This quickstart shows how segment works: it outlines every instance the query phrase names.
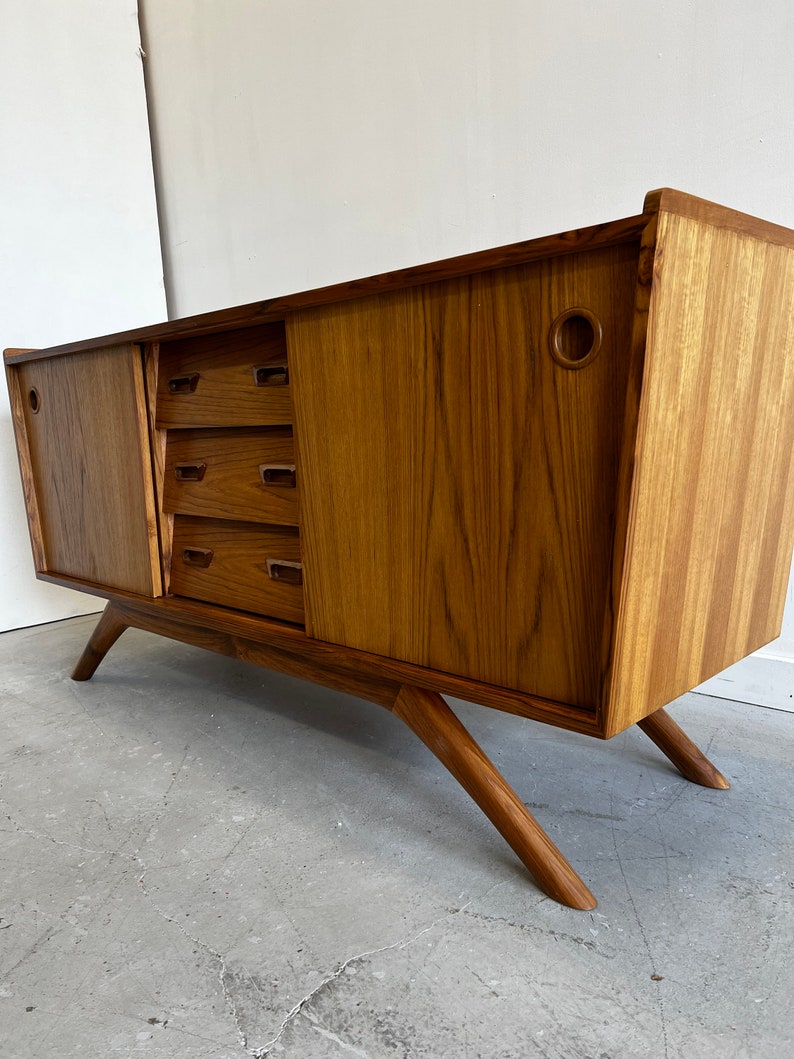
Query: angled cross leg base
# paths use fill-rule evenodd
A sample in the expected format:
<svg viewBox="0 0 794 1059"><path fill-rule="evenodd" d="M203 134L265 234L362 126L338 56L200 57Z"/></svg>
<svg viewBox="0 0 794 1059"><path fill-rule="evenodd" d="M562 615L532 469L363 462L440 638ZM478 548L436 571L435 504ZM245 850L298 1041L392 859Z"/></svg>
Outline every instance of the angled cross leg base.
<svg viewBox="0 0 794 1059"><path fill-rule="evenodd" d="M76 681L85 681L91 678L109 650L128 627L117 608L110 602L105 609L71 675L72 679Z"/></svg>
<svg viewBox="0 0 794 1059"><path fill-rule="evenodd" d="M219 631L212 633L191 621L177 622L160 607L123 601L107 605L71 675L77 681L89 680L112 646L128 627L141 628L247 660L341 690L387 707L423 741L478 805L532 875L541 890L560 903L580 910L594 909L596 899L439 693L383 677L337 668L323 657L314 661L265 642L258 642ZM730 784L662 708L637 724L687 779L709 788L726 789Z"/></svg>
<svg viewBox="0 0 794 1059"><path fill-rule="evenodd" d="M669 759L684 777L694 783L714 789L728 789L730 784L668 714L662 708L653 714L637 723L640 728Z"/></svg>
<svg viewBox="0 0 794 1059"><path fill-rule="evenodd" d="M571 866L439 694L403 684L391 709L429 748L465 789L508 843L545 893L558 902L577 909L586 910L596 907L596 900Z"/></svg>
<svg viewBox="0 0 794 1059"><path fill-rule="evenodd" d="M547 895L566 906L586 910L596 907L596 899L505 780L438 693L349 670L340 670L322 661L313 662L272 646L221 633L213 634L191 622L174 622L161 607L124 601L119 605L109 602L72 673L74 680L89 680L115 642L128 627L144 629L292 674L385 706L409 726L459 782L488 817Z"/></svg>

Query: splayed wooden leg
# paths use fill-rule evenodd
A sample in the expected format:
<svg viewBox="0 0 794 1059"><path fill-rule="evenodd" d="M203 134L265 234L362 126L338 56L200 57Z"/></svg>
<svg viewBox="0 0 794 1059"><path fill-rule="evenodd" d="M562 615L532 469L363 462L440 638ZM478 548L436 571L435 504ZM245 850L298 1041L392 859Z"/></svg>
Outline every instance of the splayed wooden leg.
<svg viewBox="0 0 794 1059"><path fill-rule="evenodd" d="M669 759L686 779L703 786L716 789L728 789L730 784L668 714L662 708L653 714L637 723L641 729Z"/></svg>
<svg viewBox="0 0 794 1059"><path fill-rule="evenodd" d="M128 626L112 603L108 603L71 675L72 679L78 681L84 681L91 678L109 650Z"/></svg>
<svg viewBox="0 0 794 1059"><path fill-rule="evenodd" d="M564 905L583 910L595 908L597 901L571 866L439 694L404 684L391 708L421 739L465 789L499 831L546 894Z"/></svg>

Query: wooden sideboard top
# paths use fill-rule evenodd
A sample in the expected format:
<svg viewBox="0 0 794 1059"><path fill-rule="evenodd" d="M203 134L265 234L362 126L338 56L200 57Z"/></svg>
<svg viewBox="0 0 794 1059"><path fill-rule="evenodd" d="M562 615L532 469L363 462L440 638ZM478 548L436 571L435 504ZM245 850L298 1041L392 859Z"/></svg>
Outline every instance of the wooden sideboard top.
<svg viewBox="0 0 794 1059"><path fill-rule="evenodd" d="M127 342L163 341L253 326L282 319L293 311L489 270L618 243L639 237L651 218L661 211L695 218L709 224L754 236L767 242L794 248L794 231L673 189L664 188L646 194L643 213L614 221L533 239L289 295L222 309L113 334L60 344L44 349L6 349L6 363L20 363L30 359L102 348Z"/></svg>

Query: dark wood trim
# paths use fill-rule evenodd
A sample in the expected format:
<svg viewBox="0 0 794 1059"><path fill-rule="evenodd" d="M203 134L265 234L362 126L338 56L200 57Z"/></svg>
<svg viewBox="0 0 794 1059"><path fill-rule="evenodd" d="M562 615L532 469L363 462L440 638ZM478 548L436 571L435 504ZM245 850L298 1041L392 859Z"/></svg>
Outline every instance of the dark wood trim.
<svg viewBox="0 0 794 1059"><path fill-rule="evenodd" d="M714 789L729 789L730 783L717 769L668 714L663 708L637 722L638 727L647 735L687 780L702 786Z"/></svg>
<svg viewBox="0 0 794 1059"><path fill-rule="evenodd" d="M43 531L36 492L31 454L25 421L24 400L20 386L19 374L12 366L6 365L6 374L11 414L16 444L19 467L34 565L38 577L42 575L47 565Z"/></svg>
<svg viewBox="0 0 794 1059"><path fill-rule="evenodd" d="M174 629L183 625L182 633L174 631L173 638L192 642L206 630L289 653L305 660L306 667L313 665L348 678L358 677L416 686L580 733L604 738L597 725L595 713L528 695L341 646L309 637L302 627L216 606L171 596L154 599L109 589L60 575L38 574L41 580L86 592L113 602L129 617L134 615L160 622L170 621ZM128 624L140 625L139 620ZM315 679L307 672L307 679Z"/></svg>
<svg viewBox="0 0 794 1059"><path fill-rule="evenodd" d="M373 675L352 670L343 672L316 660L273 645L210 627L190 624L175 620L161 607L158 612L148 611L133 605L111 602L108 606L126 625L210 650L347 693L390 709L401 687L398 683Z"/></svg>
<svg viewBox="0 0 794 1059"><path fill-rule="evenodd" d="M86 681L90 679L110 649L129 626L119 609L113 603L109 603L105 609L73 671L70 678L76 681Z"/></svg>
<svg viewBox="0 0 794 1059"><path fill-rule="evenodd" d="M787 228L695 196L670 188L663 188L647 193L645 200L645 213L671 213L696 220L709 225L752 237L773 244L794 249L794 231Z"/></svg>
<svg viewBox="0 0 794 1059"><path fill-rule="evenodd" d="M644 214L628 218L429 263L286 296L206 313L103 337L62 344L39 350L7 349L4 355L7 363L13 364L130 342L142 343L159 342L251 327L283 319L290 312L370 295L530 262L536 260L624 242L639 238L648 220Z"/></svg>
<svg viewBox="0 0 794 1059"><path fill-rule="evenodd" d="M529 871L542 890L552 899L575 909L588 910L597 906L595 897L461 722L438 694L404 685L391 709L425 744L473 799Z"/></svg>

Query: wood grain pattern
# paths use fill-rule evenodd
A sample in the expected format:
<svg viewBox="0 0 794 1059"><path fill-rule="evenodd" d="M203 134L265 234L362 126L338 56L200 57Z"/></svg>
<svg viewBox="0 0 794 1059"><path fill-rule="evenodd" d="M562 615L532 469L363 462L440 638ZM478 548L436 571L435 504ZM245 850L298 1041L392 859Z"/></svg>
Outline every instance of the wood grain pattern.
<svg viewBox="0 0 794 1059"><path fill-rule="evenodd" d="M45 570L150 595L161 592L159 552L140 349L131 345L62 359L32 361L17 369L33 480L35 485L44 551ZM38 411L34 413L29 396L38 393Z"/></svg>
<svg viewBox="0 0 794 1059"><path fill-rule="evenodd" d="M157 423L158 428L231 426L284 425L292 422L290 386L257 386L254 370L285 364L287 357L283 323L196 338L177 339L160 344L160 360L158 384ZM168 385L173 379L199 376L193 392L172 393Z"/></svg>
<svg viewBox="0 0 794 1059"><path fill-rule="evenodd" d="M71 679L78 681L85 681L91 678L110 649L128 627L128 623L124 620L120 610L114 604L109 603L99 620L85 648L77 662L71 674Z"/></svg>
<svg viewBox="0 0 794 1059"><path fill-rule="evenodd" d="M595 908L597 902L590 891L467 730L439 695L404 685L392 708L392 712L407 724L436 756L474 800L524 864L547 895L567 906L584 910Z"/></svg>
<svg viewBox="0 0 794 1059"><path fill-rule="evenodd" d="M670 760L685 778L699 785L714 789L727 789L731 786L727 780L689 738L664 709L659 709L653 714L639 721L638 726Z"/></svg>
<svg viewBox="0 0 794 1059"><path fill-rule="evenodd" d="M231 430L181 430L168 432L163 509L168 512L286 525L298 525L298 487L264 484L260 471L262 465L294 466L295 460L292 432L289 428L251 428ZM205 469L200 480L179 479L176 468L201 464Z"/></svg>
<svg viewBox="0 0 794 1059"><path fill-rule="evenodd" d="M295 622L302 623L304 612L302 586L274 580L268 575L267 560L300 562L301 556L297 530L287 527L266 526L250 523L177 515L174 520L173 553L171 572L171 589L173 593ZM211 562L205 567L190 565L185 558L186 549L212 552Z"/></svg>
<svg viewBox="0 0 794 1059"><path fill-rule="evenodd" d="M147 631L317 683L390 708L396 699L400 685L375 672L369 673L357 669L338 670L324 662L322 658L313 658L290 649L288 641L273 643L263 640L261 634L263 626L276 628L282 635L298 632L297 628L248 619L247 628L257 635L254 639L245 635L245 616L227 612L228 622L217 627L210 621L197 621L190 617L190 601L159 599L154 601L125 599L115 599L109 603L72 676L76 680L90 679L107 652L125 628L132 627Z"/></svg>
<svg viewBox="0 0 794 1059"><path fill-rule="evenodd" d="M628 532L635 464L635 445L644 371L647 327L653 279L653 269L657 230L657 215L652 215L643 231L640 247L631 339L631 346L616 490L612 566L601 650L602 671L607 675L602 686L603 697L597 712L599 726L605 724L610 703L609 694L612 661L615 648L616 614L621 595L627 552L626 543Z"/></svg>
<svg viewBox="0 0 794 1059"><path fill-rule="evenodd" d="M44 546L44 535L38 501L32 460L25 422L25 397L21 391L19 369L7 363L6 374L11 414L15 438L28 527L35 570L38 574L46 569L46 560Z"/></svg>
<svg viewBox="0 0 794 1059"><path fill-rule="evenodd" d="M769 244L794 249L794 231L785 227L671 188L662 188L650 192L645 196L644 213L654 215L661 211L698 221L708 226L720 228L740 236L748 236Z"/></svg>
<svg viewBox="0 0 794 1059"><path fill-rule="evenodd" d="M367 679L386 680L400 685L406 683L523 717L599 738L603 737L593 713L527 694L474 681L357 650L342 647L307 636L303 627L260 616L178 597L151 599L64 577L42 573L39 578L51 583L81 590L124 607L130 607L158 622L200 627L220 636L250 641L303 658L309 668L334 670L353 680L358 673Z"/></svg>
<svg viewBox="0 0 794 1059"><path fill-rule="evenodd" d="M649 316L646 358L635 450L630 514L615 642L614 670L605 701L604 734L613 735L779 635L794 534L794 281L794 250L779 243L761 241L748 226L738 230L730 215L724 225L711 223L719 207L708 208L705 221L694 206L684 215L667 211L662 193Z"/></svg>
<svg viewBox="0 0 794 1059"><path fill-rule="evenodd" d="M302 515L309 633L323 639L595 711L600 700L620 441L628 374L639 243L630 243L296 314L287 321L300 448L299 471L304 488ZM553 361L548 344L552 320L571 306L588 307L603 323L603 346L594 361L582 370L567 370Z"/></svg>
<svg viewBox="0 0 794 1059"><path fill-rule="evenodd" d="M156 416L157 384L159 372L159 343L151 343L143 346L144 377L152 468L160 547L160 563L163 594L170 592L170 575L173 528L173 515L165 512L163 507L166 445L167 431L156 429Z"/></svg>

